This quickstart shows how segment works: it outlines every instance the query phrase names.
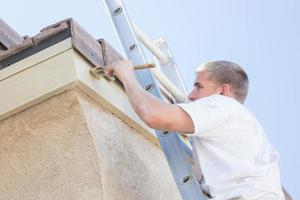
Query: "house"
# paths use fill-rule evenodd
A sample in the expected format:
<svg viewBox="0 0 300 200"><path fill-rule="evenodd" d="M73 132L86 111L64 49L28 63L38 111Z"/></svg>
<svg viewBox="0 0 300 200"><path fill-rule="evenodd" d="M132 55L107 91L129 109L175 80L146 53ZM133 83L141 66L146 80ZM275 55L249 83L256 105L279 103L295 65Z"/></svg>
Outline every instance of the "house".
<svg viewBox="0 0 300 200"><path fill-rule="evenodd" d="M179 200L180 196L162 151L159 146L154 130L147 127L132 110L121 83L117 81L112 81L102 78L97 79L91 75L90 68L107 65L123 57L104 40L96 40L72 19L67 19L42 29L35 37L22 37L4 22L0 21L0 143L0 199L18 200L23 199L49 199L130 200Z"/></svg>

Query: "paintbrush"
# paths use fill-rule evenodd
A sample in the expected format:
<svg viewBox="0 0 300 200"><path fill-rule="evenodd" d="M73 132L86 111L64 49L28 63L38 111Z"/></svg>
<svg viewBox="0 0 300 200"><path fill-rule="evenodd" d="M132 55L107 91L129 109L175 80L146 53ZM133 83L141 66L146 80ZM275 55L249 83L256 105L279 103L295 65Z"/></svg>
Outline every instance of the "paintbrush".
<svg viewBox="0 0 300 200"><path fill-rule="evenodd" d="M98 79L102 76L103 76L109 79L109 80L113 80L114 82L115 78L116 77L108 77L104 75L104 73L105 67L95 67L91 69L90 70L91 75L92 75L97 79ZM156 64L154 63L149 63L147 64L135 65L134 67L134 71L135 70L147 69L156 67Z"/></svg>

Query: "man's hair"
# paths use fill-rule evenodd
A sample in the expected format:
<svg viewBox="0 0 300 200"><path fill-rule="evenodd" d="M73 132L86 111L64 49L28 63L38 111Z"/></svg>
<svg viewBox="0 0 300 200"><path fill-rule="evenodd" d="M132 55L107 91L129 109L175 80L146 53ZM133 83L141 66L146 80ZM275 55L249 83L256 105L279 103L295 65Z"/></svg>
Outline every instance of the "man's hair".
<svg viewBox="0 0 300 200"><path fill-rule="evenodd" d="M229 84L232 90L235 99L242 103L243 103L247 96L249 83L248 77L245 71L237 64L232 62L226 61L212 61L204 64L200 65L196 71L196 72L203 71L203 70L209 72L209 79L216 83L220 85L225 84Z"/></svg>

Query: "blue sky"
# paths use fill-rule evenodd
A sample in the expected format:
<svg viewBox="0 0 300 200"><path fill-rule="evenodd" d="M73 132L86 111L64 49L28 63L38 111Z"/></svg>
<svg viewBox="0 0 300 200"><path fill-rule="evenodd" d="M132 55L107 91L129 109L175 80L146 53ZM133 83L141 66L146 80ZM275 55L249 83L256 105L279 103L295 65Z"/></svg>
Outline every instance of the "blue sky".
<svg viewBox="0 0 300 200"><path fill-rule="evenodd" d="M228 60L236 62L245 68L250 78L250 88L246 105L254 114L262 124L270 141L280 151L280 167L283 184L295 199L300 199L300 191L297 187L300 165L300 161L298 157L299 127L300 99L298 77L300 73L299 65L300 51L300 2L296 0L213 0L192 0L188 1L172 0L161 1L157 0L146 1L138 0L126 0L125 2L131 18L143 31L153 38L163 36L168 42L188 89L192 88L194 77L194 71L199 64L210 60ZM65 18L72 17L96 38L104 38L117 49L121 52L121 49L102 0L71 1L67 0L38 1L34 0L21 1L13 0L1 0L1 18L13 27L21 35L35 35L41 28Z"/></svg>

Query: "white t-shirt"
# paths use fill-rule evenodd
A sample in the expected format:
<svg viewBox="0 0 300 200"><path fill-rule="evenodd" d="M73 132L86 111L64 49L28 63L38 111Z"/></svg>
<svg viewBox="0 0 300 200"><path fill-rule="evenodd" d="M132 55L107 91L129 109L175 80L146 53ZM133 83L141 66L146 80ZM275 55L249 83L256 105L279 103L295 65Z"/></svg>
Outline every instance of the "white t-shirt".
<svg viewBox="0 0 300 200"><path fill-rule="evenodd" d="M256 198L263 194L273 192L280 196L284 200L281 187L278 163L279 154L269 143L260 124L245 106L232 98L216 94L189 103L177 104L189 114L194 124L195 132L190 136L192 141L193 151L193 156L195 163L195 172L201 183L202 189L207 193L215 200L222 200L235 198L248 199Z"/></svg>

